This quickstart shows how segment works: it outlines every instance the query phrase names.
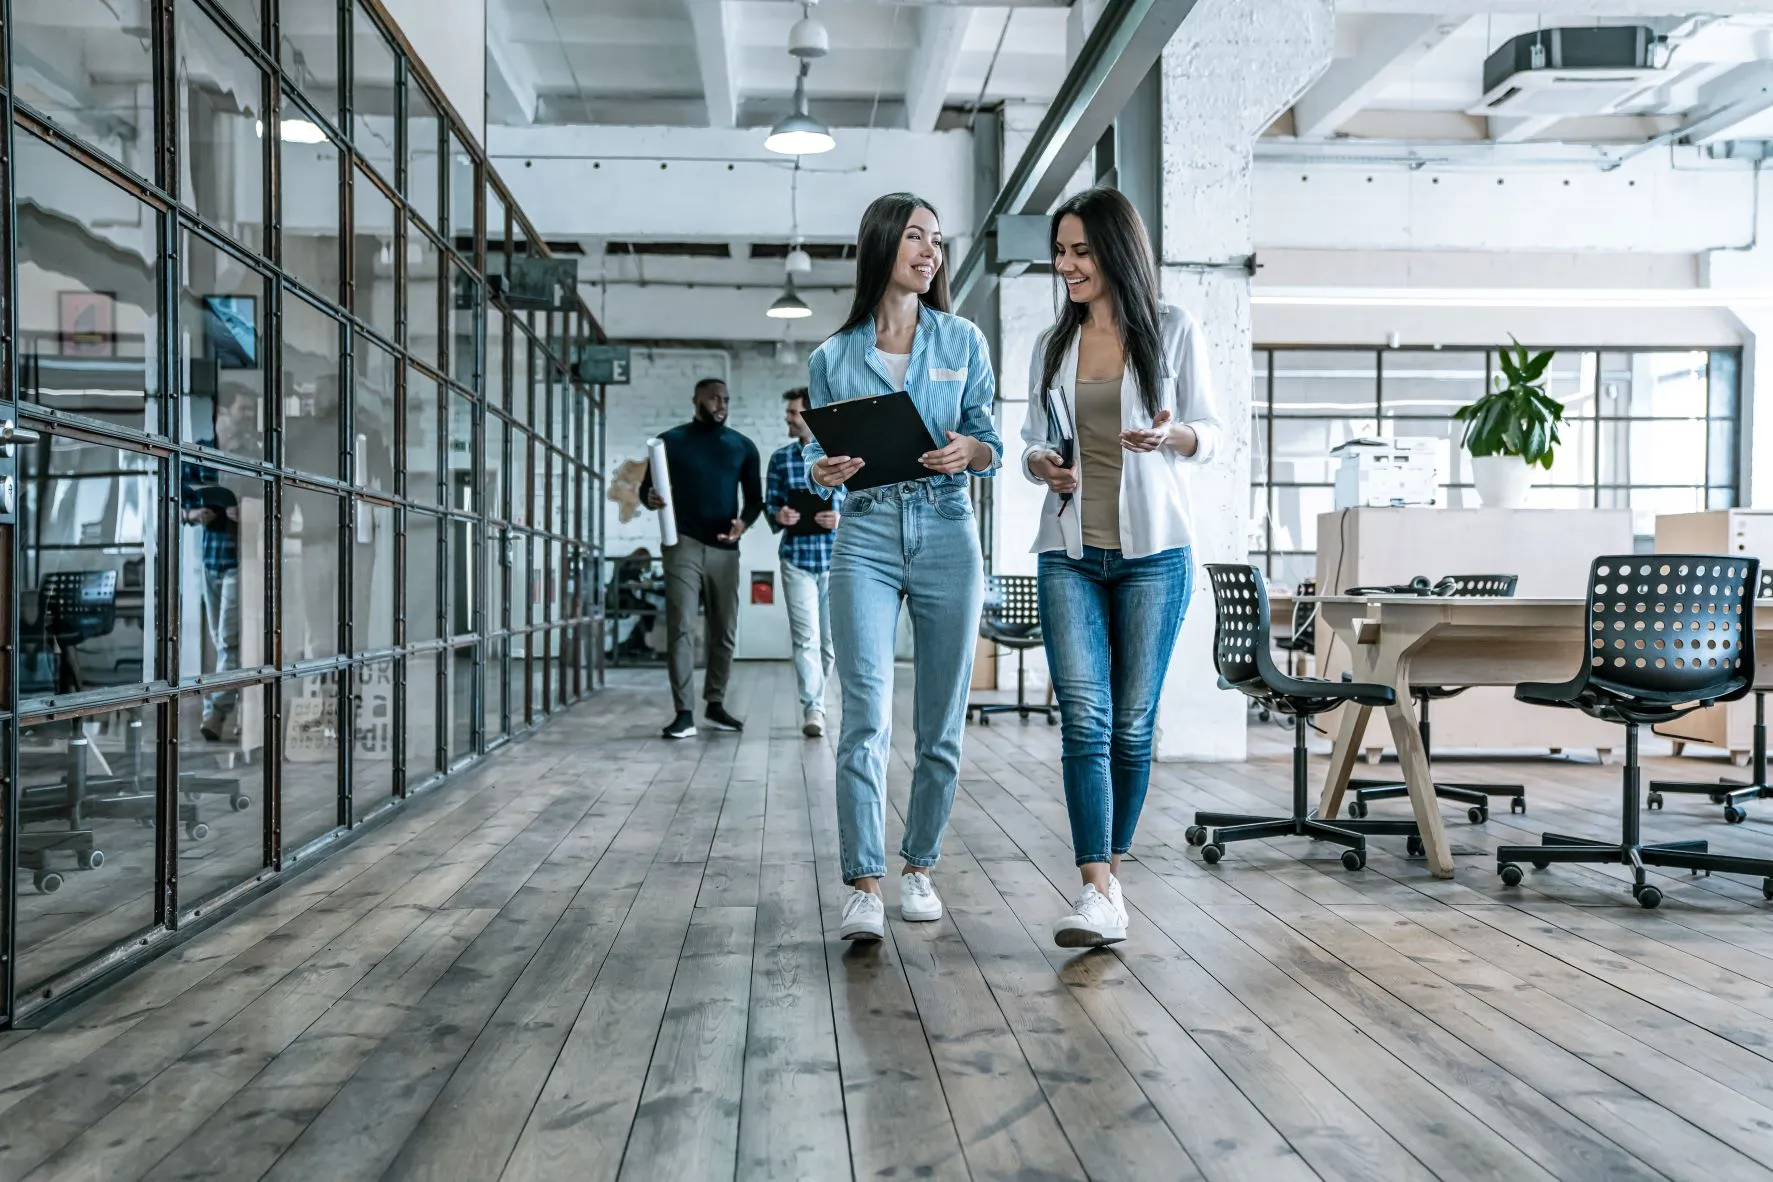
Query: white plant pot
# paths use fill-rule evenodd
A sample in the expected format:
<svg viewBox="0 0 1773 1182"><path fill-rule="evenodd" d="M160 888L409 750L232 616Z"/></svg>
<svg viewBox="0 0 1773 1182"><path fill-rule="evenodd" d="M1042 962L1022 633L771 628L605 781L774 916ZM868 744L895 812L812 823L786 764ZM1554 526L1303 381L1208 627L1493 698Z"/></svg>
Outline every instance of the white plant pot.
<svg viewBox="0 0 1773 1182"><path fill-rule="evenodd" d="M1471 458L1475 486L1482 505L1491 508L1518 509L1524 507L1534 482L1533 469L1519 456L1494 455Z"/></svg>

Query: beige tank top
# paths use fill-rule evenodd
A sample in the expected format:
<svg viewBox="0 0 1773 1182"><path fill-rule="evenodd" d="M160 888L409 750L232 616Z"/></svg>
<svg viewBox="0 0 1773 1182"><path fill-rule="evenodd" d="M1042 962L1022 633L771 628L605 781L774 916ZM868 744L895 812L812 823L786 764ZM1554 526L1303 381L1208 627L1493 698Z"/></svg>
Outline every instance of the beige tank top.
<svg viewBox="0 0 1773 1182"><path fill-rule="evenodd" d="M1081 466L1082 544L1108 550L1121 549L1119 502L1123 455L1119 437L1122 428L1121 399L1123 376L1105 380L1077 380L1076 408L1077 438Z"/></svg>

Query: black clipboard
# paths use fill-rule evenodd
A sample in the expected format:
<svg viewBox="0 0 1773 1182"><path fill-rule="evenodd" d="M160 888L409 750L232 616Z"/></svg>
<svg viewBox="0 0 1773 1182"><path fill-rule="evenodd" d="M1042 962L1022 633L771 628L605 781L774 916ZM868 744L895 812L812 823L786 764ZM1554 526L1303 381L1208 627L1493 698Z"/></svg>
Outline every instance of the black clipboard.
<svg viewBox="0 0 1773 1182"><path fill-rule="evenodd" d="M786 536L800 536L823 535L832 532L817 524L815 515L832 509L832 502L808 490L791 489L785 506L795 510L801 515L795 524L783 528Z"/></svg>
<svg viewBox="0 0 1773 1182"><path fill-rule="evenodd" d="M922 455L938 448L909 394L903 391L885 395L840 401L804 411L802 417L828 456L845 456L864 459L865 465L845 486L852 491L922 479L936 474L919 462Z"/></svg>

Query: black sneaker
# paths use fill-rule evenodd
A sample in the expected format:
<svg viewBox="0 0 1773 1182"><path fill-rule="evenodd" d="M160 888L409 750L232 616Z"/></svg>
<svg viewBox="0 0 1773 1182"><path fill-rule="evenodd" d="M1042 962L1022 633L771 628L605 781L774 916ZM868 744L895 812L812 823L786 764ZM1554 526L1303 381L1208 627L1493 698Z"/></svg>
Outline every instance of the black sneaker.
<svg viewBox="0 0 1773 1182"><path fill-rule="evenodd" d="M734 731L743 731L743 723L725 710L723 703L710 703L705 710L705 717L707 721L719 727Z"/></svg>
<svg viewBox="0 0 1773 1182"><path fill-rule="evenodd" d="M665 727L662 733L666 739L684 739L696 737L697 732L692 713L688 711L680 711L675 717L672 723Z"/></svg>

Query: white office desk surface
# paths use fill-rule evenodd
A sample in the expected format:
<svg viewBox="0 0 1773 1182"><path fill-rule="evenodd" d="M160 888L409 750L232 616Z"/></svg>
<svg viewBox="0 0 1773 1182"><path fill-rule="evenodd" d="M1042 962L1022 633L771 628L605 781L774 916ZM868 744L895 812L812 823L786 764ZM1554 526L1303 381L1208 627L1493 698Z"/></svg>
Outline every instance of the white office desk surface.
<svg viewBox="0 0 1773 1182"><path fill-rule="evenodd" d="M1387 685L1395 691L1397 704L1384 708L1431 869L1437 877L1452 877L1453 865L1432 783L1432 775L1418 732L1412 685L1505 686L1528 682L1560 682L1574 677L1587 658L1586 600L1573 598L1435 597L1384 595L1316 597L1320 619L1347 647L1353 659L1353 680ZM1371 708L1355 707L1344 710L1320 802L1320 815L1326 819L1337 817ZM1773 683L1773 611L1756 618L1757 684Z"/></svg>

